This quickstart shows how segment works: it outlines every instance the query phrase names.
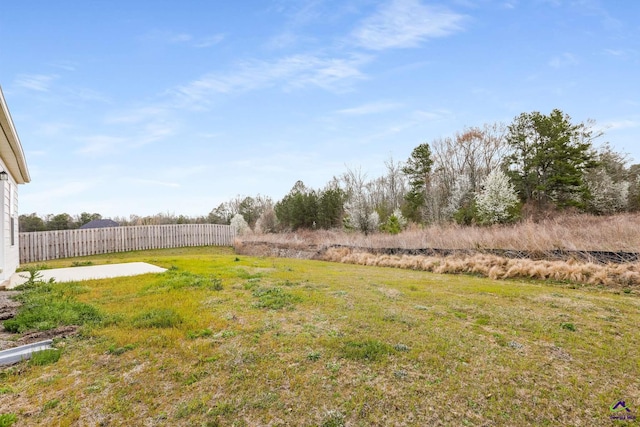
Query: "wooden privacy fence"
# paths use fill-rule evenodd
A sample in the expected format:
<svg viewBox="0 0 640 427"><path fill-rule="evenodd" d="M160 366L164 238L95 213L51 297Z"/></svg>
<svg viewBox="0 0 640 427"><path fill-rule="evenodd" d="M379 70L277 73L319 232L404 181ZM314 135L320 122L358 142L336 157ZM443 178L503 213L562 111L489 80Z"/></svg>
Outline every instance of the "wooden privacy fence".
<svg viewBox="0 0 640 427"><path fill-rule="evenodd" d="M231 246L235 237L234 229L229 225L207 224L179 224L177 225L163 225L131 226L37 232L19 233L19 241L20 263L36 262L62 258L139 250L183 247L190 246Z"/></svg>

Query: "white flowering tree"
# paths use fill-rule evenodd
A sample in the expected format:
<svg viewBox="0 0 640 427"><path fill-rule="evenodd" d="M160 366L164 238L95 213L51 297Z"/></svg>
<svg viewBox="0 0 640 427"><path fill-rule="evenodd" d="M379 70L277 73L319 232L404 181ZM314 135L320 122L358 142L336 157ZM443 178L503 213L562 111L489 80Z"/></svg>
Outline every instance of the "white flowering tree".
<svg viewBox="0 0 640 427"><path fill-rule="evenodd" d="M248 224L242 215L238 213L233 216L230 221L230 224L236 232L237 235L242 235L252 232Z"/></svg>
<svg viewBox="0 0 640 427"><path fill-rule="evenodd" d="M615 182L609 174L603 169L599 169L587 176L586 181L591 197L587 204L590 211L599 214L610 214L623 211L627 208L630 185L628 181L623 181Z"/></svg>
<svg viewBox="0 0 640 427"><path fill-rule="evenodd" d="M357 196L345 204L345 226L350 229L354 229L362 232L366 234L377 231L379 224L379 214L361 197Z"/></svg>
<svg viewBox="0 0 640 427"><path fill-rule="evenodd" d="M483 189L475 196L478 215L481 222L488 224L505 223L513 220L515 216L515 209L518 205L519 201L515 190L508 177L499 169L495 169L489 173L484 182Z"/></svg>

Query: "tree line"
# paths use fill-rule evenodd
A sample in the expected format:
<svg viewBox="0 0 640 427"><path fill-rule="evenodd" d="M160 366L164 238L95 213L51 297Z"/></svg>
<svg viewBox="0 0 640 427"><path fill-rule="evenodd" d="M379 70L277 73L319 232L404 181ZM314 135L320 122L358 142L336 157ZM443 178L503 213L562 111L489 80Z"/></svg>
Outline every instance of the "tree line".
<svg viewBox="0 0 640 427"><path fill-rule="evenodd" d="M509 124L489 124L479 127L466 128L450 137L441 138L416 146L405 162L385 161L385 175L370 179L359 169L349 169L341 175L333 177L322 189L312 189L299 180L282 199L276 202L265 196L237 196L213 209L207 216L193 218L164 214L148 217L113 218L122 225L189 223L208 223L231 224L242 232L250 230L263 233L302 229L354 229L367 233L379 231L397 233L409 223L422 224L452 221L462 224L489 224L513 222L523 218L535 218L553 211L569 210L597 214L609 214L628 211L640 211L640 164L629 165L626 155L614 151L608 143L595 147L595 141L603 135L595 130L594 122L574 123L570 116L556 108L549 115L538 112L522 113ZM41 219L34 214L20 216L20 231L75 228L101 215L84 213L74 219L67 214L51 215Z"/></svg>

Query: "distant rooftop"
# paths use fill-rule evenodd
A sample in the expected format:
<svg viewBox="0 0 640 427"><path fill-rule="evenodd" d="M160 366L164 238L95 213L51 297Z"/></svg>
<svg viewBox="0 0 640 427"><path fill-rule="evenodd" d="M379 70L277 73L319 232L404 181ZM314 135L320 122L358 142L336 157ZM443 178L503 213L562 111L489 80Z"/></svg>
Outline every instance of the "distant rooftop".
<svg viewBox="0 0 640 427"><path fill-rule="evenodd" d="M89 222L81 226L80 229L100 228L111 227L118 227L119 223L109 219L97 219Z"/></svg>

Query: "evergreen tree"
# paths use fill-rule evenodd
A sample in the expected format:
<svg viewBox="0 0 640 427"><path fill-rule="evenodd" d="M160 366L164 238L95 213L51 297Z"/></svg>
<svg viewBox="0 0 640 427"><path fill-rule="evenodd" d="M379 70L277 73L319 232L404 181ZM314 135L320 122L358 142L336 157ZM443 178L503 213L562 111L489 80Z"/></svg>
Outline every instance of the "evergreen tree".
<svg viewBox="0 0 640 427"><path fill-rule="evenodd" d="M408 218L416 222L422 222L422 211L426 203L426 196L430 181L430 175L433 162L430 147L428 143L424 143L419 145L412 151L411 155L402 169L403 173L408 176L410 189L405 196L406 205L403 213Z"/></svg>
<svg viewBox="0 0 640 427"><path fill-rule="evenodd" d="M561 208L571 206L584 207L584 202L588 197L588 189L583 179L584 172L595 165L592 143L595 136L588 126L583 123L573 124L570 117L556 108L548 116L538 112L524 113L517 117L508 128L507 141L513 153L505 159L510 177L522 201L534 201L540 208L550 204Z"/></svg>
<svg viewBox="0 0 640 427"><path fill-rule="evenodd" d="M275 205L275 210L278 221L284 227L294 230L302 228L316 228L318 221L318 194L313 190L307 189L302 181L297 181L296 183L287 195Z"/></svg>

